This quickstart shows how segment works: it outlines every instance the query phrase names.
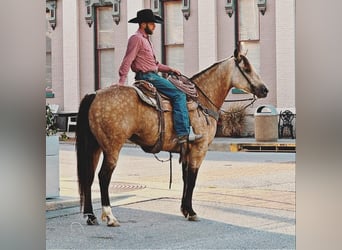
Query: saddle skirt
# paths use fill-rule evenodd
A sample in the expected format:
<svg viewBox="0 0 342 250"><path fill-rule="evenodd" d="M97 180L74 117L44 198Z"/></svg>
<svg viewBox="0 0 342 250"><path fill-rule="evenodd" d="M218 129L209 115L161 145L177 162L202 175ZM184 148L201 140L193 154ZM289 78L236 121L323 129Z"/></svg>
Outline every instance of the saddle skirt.
<svg viewBox="0 0 342 250"><path fill-rule="evenodd" d="M157 91L157 90L150 82L143 80L139 80L134 82L132 86L135 90L142 101L158 110L165 112L170 112L173 110L170 98ZM187 99L187 105L188 111L196 110L198 107L198 103L193 100L194 99L188 98ZM157 100L157 95L161 96L160 97L160 101Z"/></svg>

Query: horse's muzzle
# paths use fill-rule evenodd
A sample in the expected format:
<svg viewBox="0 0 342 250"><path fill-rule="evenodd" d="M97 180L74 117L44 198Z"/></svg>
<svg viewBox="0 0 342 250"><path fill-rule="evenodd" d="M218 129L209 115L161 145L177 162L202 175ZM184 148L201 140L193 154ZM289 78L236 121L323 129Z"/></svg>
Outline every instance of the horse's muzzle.
<svg viewBox="0 0 342 250"><path fill-rule="evenodd" d="M262 85L258 90L256 94L258 98L265 98L267 95L269 91L265 85Z"/></svg>
<svg viewBox="0 0 342 250"><path fill-rule="evenodd" d="M262 91L262 92L266 97L269 91L266 86L263 86Z"/></svg>

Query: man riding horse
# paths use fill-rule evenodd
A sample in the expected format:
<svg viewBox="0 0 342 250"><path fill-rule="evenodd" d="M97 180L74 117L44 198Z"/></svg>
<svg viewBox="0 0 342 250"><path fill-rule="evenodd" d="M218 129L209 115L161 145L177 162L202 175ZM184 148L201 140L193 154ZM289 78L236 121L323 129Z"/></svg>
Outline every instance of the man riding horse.
<svg viewBox="0 0 342 250"><path fill-rule="evenodd" d="M125 85L126 79L130 68L136 73L135 80L145 80L149 82L161 93L170 98L173 108L173 115L174 127L179 144L189 141L195 141L203 136L200 134L193 134L193 130L190 127L190 122L186 102L186 94L173 85L170 81L159 75L158 72L163 72L167 73L172 72L180 76L180 71L157 61L154 52L152 43L149 36L152 35L155 28L155 23L162 23L163 19L156 15L154 15L151 9L144 9L137 12L137 17L136 17L128 21L131 23L139 23L139 30L129 38L126 53L119 70L119 75L120 77L118 85Z"/></svg>
<svg viewBox="0 0 342 250"><path fill-rule="evenodd" d="M109 194L109 186L112 175L117 165L120 152L125 142L130 140L143 148L153 148L162 133L158 121L160 111L141 101L134 86L118 86L124 85L130 66L136 74L136 79L150 82L162 93L170 97L173 107L173 114L167 110L162 110L165 120L165 133L161 136L165 139L158 150L179 153L181 157L182 168L183 190L180 207L182 215L190 221L198 221L199 217L193 208L192 203L193 194L199 169L204 159L209 146L212 142L215 135L219 111L230 90L234 87L245 91L254 95L258 98L266 98L268 90L262 79L246 56L237 48L232 56L215 63L190 78L198 91L197 106L188 111L185 105L186 96L167 80L157 74L157 72L174 72L179 74L179 71L157 62L154 56L153 49L148 39L153 32L156 23L163 22L160 17L153 15L152 10L141 10L130 22L139 23L139 30L129 39L127 51L119 72L120 76L119 84L112 87L100 89L94 93L86 94L81 101L78 113L76 131L77 170L80 198L80 206L86 216L88 225L94 225L98 224L92 205L91 187L94 181L95 173L101 154L103 154L101 168L98 174L101 196L102 220L106 221L108 226L115 227L121 225L113 214ZM198 134L193 142L189 143L192 129L189 125L189 116L193 127Z"/></svg>

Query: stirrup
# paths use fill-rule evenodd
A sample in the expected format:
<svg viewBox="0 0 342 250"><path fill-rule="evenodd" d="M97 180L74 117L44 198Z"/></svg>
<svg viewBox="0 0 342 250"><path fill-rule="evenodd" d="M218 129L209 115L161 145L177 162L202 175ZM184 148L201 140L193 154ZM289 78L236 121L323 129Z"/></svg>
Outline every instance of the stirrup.
<svg viewBox="0 0 342 250"><path fill-rule="evenodd" d="M188 138L189 141L194 141L198 139L202 138L203 135L199 134L195 134L193 130L192 126L190 126L190 132Z"/></svg>
<svg viewBox="0 0 342 250"><path fill-rule="evenodd" d="M177 143L179 144L186 143L187 141L191 142L195 142L194 141L203 137L203 135L199 134L191 134L193 135L189 135L179 136L177 139Z"/></svg>
<svg viewBox="0 0 342 250"><path fill-rule="evenodd" d="M203 135L201 134L195 134L192 128L192 126L190 126L190 131L189 135L178 136L178 144L181 144L187 142L187 141L192 142L203 137Z"/></svg>

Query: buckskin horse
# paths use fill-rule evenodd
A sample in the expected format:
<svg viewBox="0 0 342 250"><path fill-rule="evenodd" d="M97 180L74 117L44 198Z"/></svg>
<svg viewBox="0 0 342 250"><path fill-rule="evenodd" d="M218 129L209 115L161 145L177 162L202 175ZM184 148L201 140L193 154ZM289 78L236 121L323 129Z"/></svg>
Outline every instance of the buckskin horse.
<svg viewBox="0 0 342 250"><path fill-rule="evenodd" d="M160 118L156 109L141 101L135 89L130 86L116 86L99 89L96 93L86 94L81 101L79 109L76 131L76 147L78 180L80 199L80 208L87 217L87 225L99 224L93 211L91 193L91 188L94 178L95 172L101 153L103 153L103 161L98 175L100 187L102 210L102 220L107 222L107 226L120 226L119 222L112 213L108 189L112 174L116 166L121 148L128 139L139 145L144 149L153 147L160 136ZM268 90L261 78L246 56L238 50L234 50L234 55L214 64L190 78L198 90L197 105L194 110L189 110L190 121L194 131L204 136L194 142L187 142L185 156L182 162L182 171L184 184L181 205L181 213L190 221L200 220L192 206L192 198L198 171L209 147L215 137L218 113L229 91L233 87L240 89L252 94L258 98L263 98L267 96ZM180 153L182 147L177 143L171 112L164 112L165 133L161 134L164 138L160 150L175 153Z"/></svg>

